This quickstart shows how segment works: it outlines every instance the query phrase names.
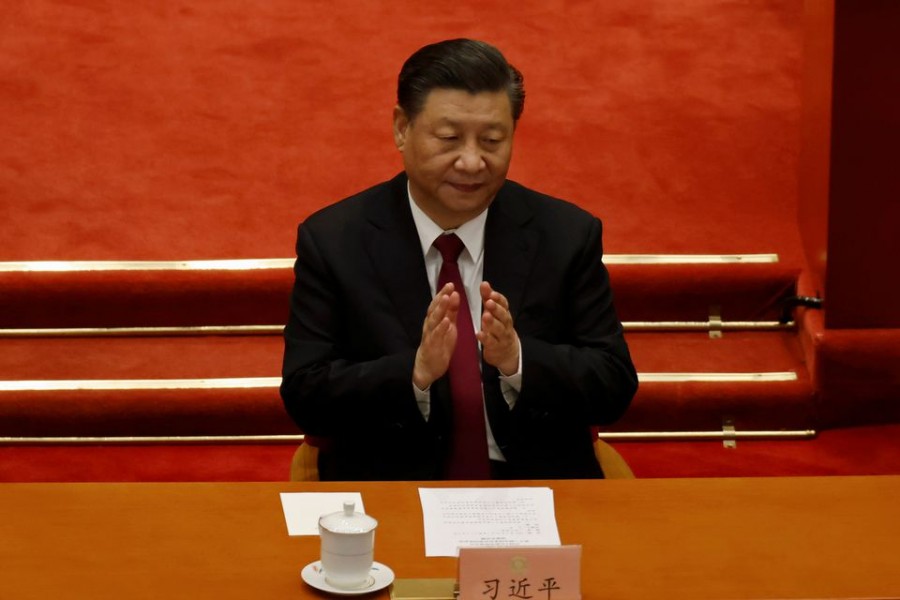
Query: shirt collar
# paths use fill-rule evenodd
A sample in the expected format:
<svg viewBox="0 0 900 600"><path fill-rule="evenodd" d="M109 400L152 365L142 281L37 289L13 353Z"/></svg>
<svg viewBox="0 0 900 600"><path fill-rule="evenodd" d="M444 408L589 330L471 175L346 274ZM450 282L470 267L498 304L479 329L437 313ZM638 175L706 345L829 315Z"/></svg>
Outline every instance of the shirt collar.
<svg viewBox="0 0 900 600"><path fill-rule="evenodd" d="M414 201L408 183L407 187L409 204L416 227L424 256L430 250L435 239L441 234L453 232L460 238L473 261L477 261L483 250L485 225L488 211L484 210L479 215L455 229L445 231L432 220Z"/></svg>

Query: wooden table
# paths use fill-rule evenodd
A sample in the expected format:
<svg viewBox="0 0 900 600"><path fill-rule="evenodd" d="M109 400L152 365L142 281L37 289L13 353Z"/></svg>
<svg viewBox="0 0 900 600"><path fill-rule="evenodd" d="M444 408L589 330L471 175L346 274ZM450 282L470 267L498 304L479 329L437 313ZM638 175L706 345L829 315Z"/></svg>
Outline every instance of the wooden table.
<svg viewBox="0 0 900 600"><path fill-rule="evenodd" d="M416 488L440 483L334 483L0 484L0 599L202 598L280 599L326 597L300 581L300 568L318 557L318 537L288 537L278 494L283 491L361 491L367 511L381 522L376 535L376 558L404 578L456 577L456 559L424 557L423 520ZM842 598L900 597L900 476L882 477L583 481L525 482L517 485L547 485L553 488L562 543L582 544L584 598ZM387 599L387 590L371 595Z"/></svg>

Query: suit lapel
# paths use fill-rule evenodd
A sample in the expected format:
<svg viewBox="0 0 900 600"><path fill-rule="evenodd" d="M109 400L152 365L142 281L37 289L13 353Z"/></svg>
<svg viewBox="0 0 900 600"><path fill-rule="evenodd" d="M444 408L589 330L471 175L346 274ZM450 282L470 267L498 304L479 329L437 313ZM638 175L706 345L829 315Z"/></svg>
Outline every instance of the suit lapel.
<svg viewBox="0 0 900 600"><path fill-rule="evenodd" d="M368 207L367 216L369 225L366 230L365 244L374 270L383 283L385 291L396 307L396 312L413 344L417 347L421 337L422 323L432 296L429 286L423 257L419 240L409 207L406 189L406 176L400 175L389 182L385 194L376 198Z"/></svg>
<svg viewBox="0 0 900 600"><path fill-rule="evenodd" d="M533 210L525 196L518 191L518 186L507 182L490 207L485 229L485 254L483 278L491 284L493 288L507 297L514 322L520 311L539 242L539 235L529 224L533 217ZM494 438L504 455L508 456L510 439L510 412L500 388L497 369L483 362L482 369L486 406Z"/></svg>
<svg viewBox="0 0 900 600"><path fill-rule="evenodd" d="M506 296L509 301L514 320L522 306L522 300L538 247L538 233L528 226L533 216L533 211L525 196L518 193L515 184L506 183L490 207L485 228L485 253L483 278L491 284L492 288Z"/></svg>
<svg viewBox="0 0 900 600"><path fill-rule="evenodd" d="M401 174L388 183L383 194L373 199L367 208L368 226L365 233L365 245L375 272L381 280L412 343L419 345L422 322L432 297L416 228L409 209L405 175ZM518 315L538 246L538 234L528 225L534 214L526 196L520 193L517 185L506 182L490 207L485 227L485 243L484 280L490 282L492 287L507 297L514 318Z"/></svg>

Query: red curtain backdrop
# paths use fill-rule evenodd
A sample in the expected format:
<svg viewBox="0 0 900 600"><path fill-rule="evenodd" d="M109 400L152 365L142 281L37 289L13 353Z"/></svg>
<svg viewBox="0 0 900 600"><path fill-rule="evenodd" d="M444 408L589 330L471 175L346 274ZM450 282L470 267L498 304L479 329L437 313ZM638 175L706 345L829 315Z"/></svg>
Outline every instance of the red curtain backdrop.
<svg viewBox="0 0 900 600"><path fill-rule="evenodd" d="M404 58L426 42L463 35L496 43L526 74L528 97L510 176L528 185L574 201L605 219L607 252L778 252L789 265L802 261L796 223L803 5L797 0L738 2L731 0L631 0L489 3L464 0L439 7L414 1L227 0L187 3L178 1L34 0L4 4L0 25L0 260L91 259L164 259L292 256L296 223L312 211L395 173L401 166L389 132L396 74Z"/></svg>
<svg viewBox="0 0 900 600"><path fill-rule="evenodd" d="M801 293L824 291L832 307L827 331L821 312L800 313L800 333L729 333L720 341L702 334L629 334L639 371L795 371L799 379L758 390L747 386L645 385L622 426L639 428L645 421L717 429L726 410L744 428L866 425L900 419L896 295L896 155L897 75L895 59L899 43L889 36L900 4L891 0L837 0L838 27L831 28L831 2L792 0L553 0L494 3L463 0L439 7L409 0L204 0L189 3L172 0L13 0L0 9L0 261L292 258L297 223L319 208L393 175L402 167L390 133L396 74L407 55L428 42L462 36L492 41L525 73L528 95L510 176L527 185L573 201L603 218L606 253L778 253L779 264L689 267L616 265L611 269L621 314L627 320L705 320L716 305L725 319L775 319L801 273ZM72 326L282 324L292 277L287 267L279 271L231 272L0 273L0 328ZM10 435L198 434L208 433L295 433L273 388L255 392L8 394L2 399L0 425ZM275 336L239 338L1 339L0 378L278 377L281 340ZM286 448L263 447L249 452L174 447L87 449L77 456L108 461L96 471L59 463L60 448L0 447L0 477L99 477L130 453L149 470L116 478L196 477L203 465L220 465L199 478L287 477ZM639 474L760 474L766 461L775 473L849 472L878 448L880 469L895 470L896 440L866 432L830 438L826 453L802 456L800 445L741 445L755 453L709 455L709 444L683 446L630 445ZM695 470L673 470L683 450L704 457ZM198 459L177 475L179 451ZM782 449L797 461L774 463ZM832 49L836 92L831 106ZM269 459L279 465L259 475Z"/></svg>

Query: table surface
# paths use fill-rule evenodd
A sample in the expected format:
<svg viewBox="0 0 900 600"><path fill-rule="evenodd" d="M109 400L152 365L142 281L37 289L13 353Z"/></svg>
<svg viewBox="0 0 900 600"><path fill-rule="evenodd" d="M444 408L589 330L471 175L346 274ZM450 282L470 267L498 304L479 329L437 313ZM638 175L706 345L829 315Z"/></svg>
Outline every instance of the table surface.
<svg viewBox="0 0 900 600"><path fill-rule="evenodd" d="M0 599L206 598L323 598L327 596L301 582L300 568L318 557L318 537L288 537L279 492L324 491L360 491L367 511L378 519L375 557L402 578L455 578L456 558L426 558L418 487L468 487L466 482L284 483L0 484ZM869 598L900 597L900 476L869 477L490 482L493 486L550 486L553 490L562 543L583 545L582 582L584 598ZM389 598L387 589L365 598Z"/></svg>

